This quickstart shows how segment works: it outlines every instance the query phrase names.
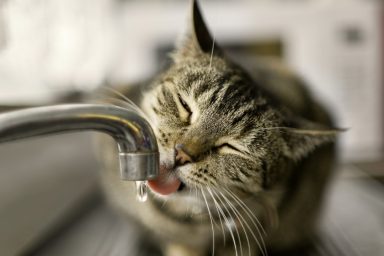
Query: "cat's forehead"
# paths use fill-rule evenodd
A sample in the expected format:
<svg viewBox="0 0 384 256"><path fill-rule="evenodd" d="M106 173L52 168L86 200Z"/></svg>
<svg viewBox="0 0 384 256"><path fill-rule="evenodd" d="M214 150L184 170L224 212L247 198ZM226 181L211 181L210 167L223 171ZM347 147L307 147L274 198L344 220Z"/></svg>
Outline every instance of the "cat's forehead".
<svg viewBox="0 0 384 256"><path fill-rule="evenodd" d="M215 86L222 86L234 77L239 75L239 70L234 69L231 65L231 63L215 57L215 58L210 59L209 56L203 56L198 59L189 59L180 63L173 65L165 75L163 80L170 82L174 85L176 89L183 90L202 90L206 89L208 90Z"/></svg>

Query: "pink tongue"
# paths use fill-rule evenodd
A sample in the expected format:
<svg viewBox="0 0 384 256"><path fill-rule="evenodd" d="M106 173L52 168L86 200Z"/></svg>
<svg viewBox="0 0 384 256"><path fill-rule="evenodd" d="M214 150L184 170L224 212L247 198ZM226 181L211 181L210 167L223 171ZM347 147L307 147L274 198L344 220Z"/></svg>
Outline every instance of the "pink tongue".
<svg viewBox="0 0 384 256"><path fill-rule="evenodd" d="M164 166L166 165L161 165L160 168L160 174L157 178L153 180L149 180L148 183L149 187L154 191L162 195L168 195L173 193L177 191L181 184L181 182L175 175L171 174L169 170Z"/></svg>

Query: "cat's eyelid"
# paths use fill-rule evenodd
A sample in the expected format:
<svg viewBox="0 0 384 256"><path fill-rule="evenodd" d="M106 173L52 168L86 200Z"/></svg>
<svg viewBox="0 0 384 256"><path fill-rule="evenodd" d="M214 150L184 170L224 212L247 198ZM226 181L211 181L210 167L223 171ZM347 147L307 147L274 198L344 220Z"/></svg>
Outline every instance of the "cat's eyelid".
<svg viewBox="0 0 384 256"><path fill-rule="evenodd" d="M220 140L215 144L215 148L216 148L224 153L232 153L241 154L241 156L244 152L243 147L242 147L236 143L232 142L234 141L224 140Z"/></svg>
<svg viewBox="0 0 384 256"><path fill-rule="evenodd" d="M214 147L218 148L227 147L234 150L239 151L236 147L231 144L227 142L223 142L225 143L218 144Z"/></svg>
<svg viewBox="0 0 384 256"><path fill-rule="evenodd" d="M175 101L178 107L179 111L180 118L183 122L187 122L190 123L191 119L192 112L191 109L187 103L179 93L178 93L173 97L175 97Z"/></svg>
<svg viewBox="0 0 384 256"><path fill-rule="evenodd" d="M230 137L228 137L224 136L226 137L222 137L218 139L215 143L215 147L219 147L222 146L226 144L231 145L231 146L236 147L236 144L238 144L233 141L235 140Z"/></svg>
<svg viewBox="0 0 384 256"><path fill-rule="evenodd" d="M192 114L192 112L189 106L180 94L178 93L177 95L181 105L182 105L182 108L183 106L185 110L191 114Z"/></svg>

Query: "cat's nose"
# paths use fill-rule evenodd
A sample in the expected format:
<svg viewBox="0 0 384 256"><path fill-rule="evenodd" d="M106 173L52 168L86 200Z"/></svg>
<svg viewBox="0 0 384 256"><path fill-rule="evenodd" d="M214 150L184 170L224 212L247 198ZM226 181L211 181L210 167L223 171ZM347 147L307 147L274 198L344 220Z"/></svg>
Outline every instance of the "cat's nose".
<svg viewBox="0 0 384 256"><path fill-rule="evenodd" d="M185 148L183 144L178 144L175 146L176 154L175 158L176 162L176 165L183 165L187 163L191 163L192 162L192 158L185 149Z"/></svg>

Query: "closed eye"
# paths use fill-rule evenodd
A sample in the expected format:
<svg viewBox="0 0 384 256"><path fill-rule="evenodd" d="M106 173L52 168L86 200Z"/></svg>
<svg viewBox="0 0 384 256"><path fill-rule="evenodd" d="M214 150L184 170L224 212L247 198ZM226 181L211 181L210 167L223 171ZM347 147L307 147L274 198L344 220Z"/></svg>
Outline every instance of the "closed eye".
<svg viewBox="0 0 384 256"><path fill-rule="evenodd" d="M222 143L222 144L215 146L214 149L218 151L220 153L235 154L233 153L238 154L242 152L236 147L231 144L227 143Z"/></svg>
<svg viewBox="0 0 384 256"><path fill-rule="evenodd" d="M189 106L188 105L180 95L181 94L178 94L178 98L180 102L180 103L185 110L189 113L191 114L192 112Z"/></svg>
<svg viewBox="0 0 384 256"><path fill-rule="evenodd" d="M181 96L180 94L177 94L178 100L180 104L182 109L179 110L180 114L180 118L185 122L189 122L192 114L192 112L189 106Z"/></svg>

